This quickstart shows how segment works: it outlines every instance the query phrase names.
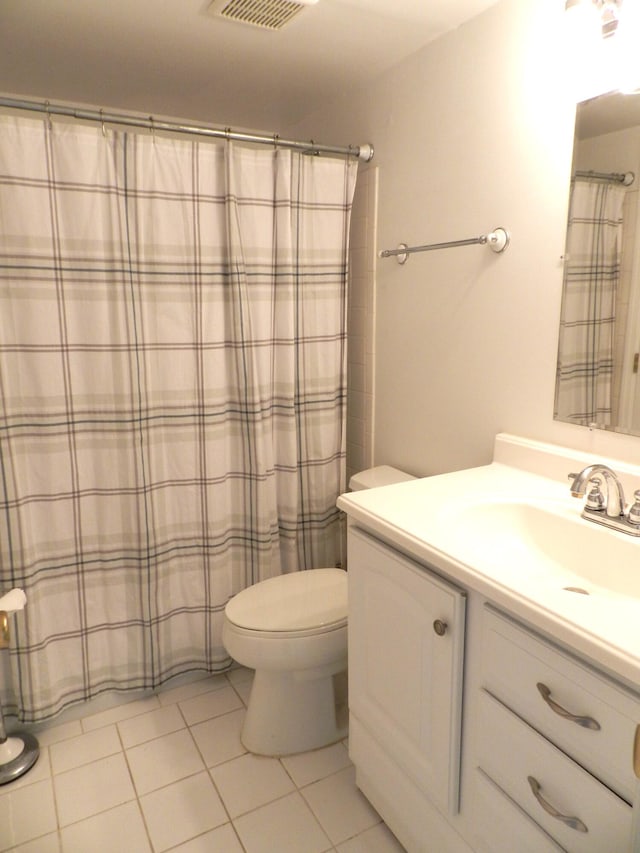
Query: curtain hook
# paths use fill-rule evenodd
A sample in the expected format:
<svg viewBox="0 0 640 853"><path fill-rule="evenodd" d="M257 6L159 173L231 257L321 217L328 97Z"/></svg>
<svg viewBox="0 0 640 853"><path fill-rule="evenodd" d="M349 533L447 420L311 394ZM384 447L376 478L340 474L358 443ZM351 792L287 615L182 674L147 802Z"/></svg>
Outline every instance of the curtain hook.
<svg viewBox="0 0 640 853"><path fill-rule="evenodd" d="M103 110L101 107L100 112L100 117L102 133L103 137L106 137L106 130Z"/></svg>
<svg viewBox="0 0 640 853"><path fill-rule="evenodd" d="M154 119L152 115L150 115L149 118L151 135L154 143L155 145L155 130Z"/></svg>
<svg viewBox="0 0 640 853"><path fill-rule="evenodd" d="M47 101L45 101L45 109L47 118L48 128L51 132L52 128L52 122L50 110L50 103L47 99Z"/></svg>
<svg viewBox="0 0 640 853"><path fill-rule="evenodd" d="M275 133L273 135L273 140L274 150L278 151L278 147L279 139L280 139L279 134Z"/></svg>

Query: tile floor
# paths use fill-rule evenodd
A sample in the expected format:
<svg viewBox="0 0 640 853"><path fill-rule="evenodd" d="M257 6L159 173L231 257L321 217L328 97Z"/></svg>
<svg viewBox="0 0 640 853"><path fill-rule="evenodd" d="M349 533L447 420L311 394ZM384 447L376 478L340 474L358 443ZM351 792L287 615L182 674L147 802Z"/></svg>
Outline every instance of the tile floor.
<svg viewBox="0 0 640 853"><path fill-rule="evenodd" d="M23 853L156 853L163 851L199 853L402 853L403 849L355 785L354 772L345 743L282 759L260 758L245 752L239 734L251 681L251 671L239 669L226 674L185 681L144 698L99 711L86 705L84 717L75 713L35 731L42 750L37 764L23 778L0 787L0 852Z"/></svg>

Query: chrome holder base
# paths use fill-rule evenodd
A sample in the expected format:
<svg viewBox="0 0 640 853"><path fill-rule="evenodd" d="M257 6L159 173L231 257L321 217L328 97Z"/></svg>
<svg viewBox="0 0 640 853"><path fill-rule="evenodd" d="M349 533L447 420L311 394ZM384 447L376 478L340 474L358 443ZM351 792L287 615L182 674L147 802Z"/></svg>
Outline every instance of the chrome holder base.
<svg viewBox="0 0 640 853"><path fill-rule="evenodd" d="M9 736L8 741L15 746L13 742L18 741L22 743L22 749L18 751L16 755L3 763L0 763L0 785L11 782L23 775L35 764L39 756L39 745L37 739L29 733L25 732L23 733L15 733ZM2 748L5 744L0 744L0 760L1 762ZM16 752L15 748L12 753Z"/></svg>
<svg viewBox="0 0 640 853"><path fill-rule="evenodd" d="M640 525L633 524L627 520L625 516L613 517L609 517L601 510L590 510L586 507L580 516L585 519L601 525L635 537L640 537Z"/></svg>

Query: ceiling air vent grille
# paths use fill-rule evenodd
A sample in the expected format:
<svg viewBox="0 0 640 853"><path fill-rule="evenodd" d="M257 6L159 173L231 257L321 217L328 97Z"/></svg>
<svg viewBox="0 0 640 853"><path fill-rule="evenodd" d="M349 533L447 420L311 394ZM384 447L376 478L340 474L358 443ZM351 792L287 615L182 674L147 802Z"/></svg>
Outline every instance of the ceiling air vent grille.
<svg viewBox="0 0 640 853"><path fill-rule="evenodd" d="M227 19L271 30L276 30L280 29L309 4L310 0L301 0L297 2L290 0L215 0L208 8L211 13Z"/></svg>

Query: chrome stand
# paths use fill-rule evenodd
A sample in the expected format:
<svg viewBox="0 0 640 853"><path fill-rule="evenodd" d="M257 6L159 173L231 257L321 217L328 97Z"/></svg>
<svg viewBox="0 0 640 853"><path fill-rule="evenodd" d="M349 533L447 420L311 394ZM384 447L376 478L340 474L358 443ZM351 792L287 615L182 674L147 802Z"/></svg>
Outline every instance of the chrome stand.
<svg viewBox="0 0 640 853"><path fill-rule="evenodd" d="M37 739L32 734L25 732L7 736L2 708L0 703L0 785L6 784L18 778L28 771L36 762L39 756L39 745ZM0 611L0 650L7 649L9 645L9 634L8 617L6 611Z"/></svg>

